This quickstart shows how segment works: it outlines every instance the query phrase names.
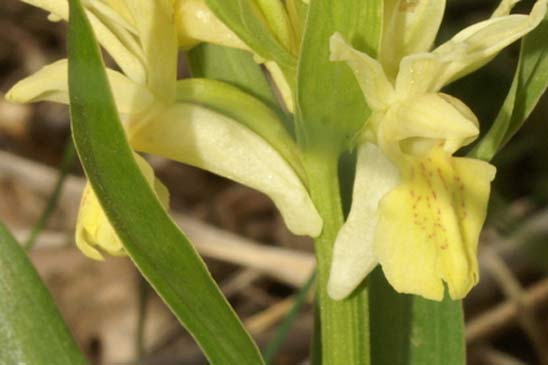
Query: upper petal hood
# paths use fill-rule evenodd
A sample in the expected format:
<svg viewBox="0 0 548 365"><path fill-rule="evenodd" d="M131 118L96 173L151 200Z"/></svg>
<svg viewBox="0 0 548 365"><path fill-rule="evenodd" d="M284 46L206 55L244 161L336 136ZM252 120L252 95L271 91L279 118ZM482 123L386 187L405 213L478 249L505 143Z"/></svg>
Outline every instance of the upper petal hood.
<svg viewBox="0 0 548 365"><path fill-rule="evenodd" d="M457 99L445 94L426 94L395 104L387 111L378 128L378 141L383 151L391 157L394 163L398 163L404 153L414 153L412 144L430 142L430 147L441 145L447 153L451 154L457 150L475 139L479 132L477 119L467 106ZM403 147L410 147L412 151L404 151ZM428 148L422 152L427 152Z"/></svg>

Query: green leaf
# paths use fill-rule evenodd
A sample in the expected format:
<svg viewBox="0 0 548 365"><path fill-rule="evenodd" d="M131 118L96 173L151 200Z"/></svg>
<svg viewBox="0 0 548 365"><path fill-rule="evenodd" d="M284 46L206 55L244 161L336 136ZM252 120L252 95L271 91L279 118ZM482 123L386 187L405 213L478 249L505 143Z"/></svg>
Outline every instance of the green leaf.
<svg viewBox="0 0 548 365"><path fill-rule="evenodd" d="M490 130L475 147L471 152L471 156L488 161L492 159L499 150L517 133L533 110L548 87L548 42L548 14L544 21L532 32L525 37L522 42L519 61L511 88L497 117Z"/></svg>
<svg viewBox="0 0 548 365"><path fill-rule="evenodd" d="M211 44L204 43L194 48L187 54L191 71L193 77L213 79L226 82L233 85L254 96L273 108L278 108L278 102L263 73L260 66L254 61L252 56L249 52Z"/></svg>
<svg viewBox="0 0 548 365"><path fill-rule="evenodd" d="M229 84L218 81L206 79L191 78L183 80L177 82L176 100L180 102L194 103L204 106L228 116L246 126L264 139L280 153L293 168L301 178L305 182L305 175L297 145L288 132L281 119L285 115L276 112L252 96Z"/></svg>
<svg viewBox="0 0 548 365"><path fill-rule="evenodd" d="M194 338L212 364L263 364L262 359L256 346L221 293L201 259L187 239L166 213L137 167L117 114L99 50L90 26L79 0L70 0L69 45L69 84L71 107L71 123L74 141L87 176L102 206L131 258L144 276Z"/></svg>
<svg viewBox="0 0 548 365"><path fill-rule="evenodd" d="M282 69L286 75L290 75L296 69L296 62L295 58L276 38L266 21L265 17L256 3L252 0L206 0L206 3L219 19L225 23L235 34L255 52L264 59L275 61Z"/></svg>
<svg viewBox="0 0 548 365"><path fill-rule="evenodd" d="M465 365L464 323L461 302L451 300L446 297L442 302L431 301L415 296L399 294L394 291L384 277L381 269L377 268L368 278L370 308L371 352L372 364L409 365Z"/></svg>
<svg viewBox="0 0 548 365"><path fill-rule="evenodd" d="M310 4L302 43L297 75L297 98L298 136L303 138L305 144L319 144L323 146L336 145L337 149L347 148L349 142L363 125L369 112L362 93L354 76L346 64L329 62L329 38L338 31L358 49L375 56L379 45L382 25L382 0L350 0L346 1L334 0L313 0Z"/></svg>
<svg viewBox="0 0 548 365"><path fill-rule="evenodd" d="M16 241L4 225L0 223L0 364L65 365L82 365L87 363L67 328L50 295L21 246Z"/></svg>

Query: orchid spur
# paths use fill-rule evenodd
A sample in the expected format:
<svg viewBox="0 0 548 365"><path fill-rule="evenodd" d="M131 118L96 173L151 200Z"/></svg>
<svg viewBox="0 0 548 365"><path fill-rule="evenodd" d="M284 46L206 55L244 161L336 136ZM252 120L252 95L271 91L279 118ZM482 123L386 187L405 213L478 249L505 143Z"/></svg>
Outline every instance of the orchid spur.
<svg viewBox="0 0 548 365"><path fill-rule="evenodd" d="M222 26L216 27L218 38L214 38L215 34L209 33L207 39L199 39L200 32L186 33L181 21L190 22L193 18L183 11L193 2L198 16L201 2L161 0L99 0L85 2L88 15L101 44L111 55L123 73L107 69L116 105L124 124L129 142L139 152L150 153L199 167L259 190L272 198L291 231L297 234L317 236L322 228L322 221L309 197L295 144L273 112L261 102L231 86L210 80L176 80L176 70L178 46L189 47L203 40L223 42L231 38L225 34ZM104 242L104 237L116 237L90 187L86 187L77 228L77 244L89 257L102 258L100 250L115 254L123 252L121 242ZM67 60L61 60L45 67L35 74L19 82L6 95L7 99L16 102L50 101L68 103ZM189 94L196 93L206 82L245 103L251 114L250 119L257 117L257 124L246 123L200 104L189 102ZM51 12L54 18L67 19L67 0L27 0L32 4ZM154 186L160 199L165 201L165 189L151 177L150 167L137 159L150 184ZM193 19L197 24L204 19ZM269 127L256 126L261 123Z"/></svg>
<svg viewBox="0 0 548 365"><path fill-rule="evenodd" d="M385 0L384 28L378 60L354 49L337 33L331 39L331 61L344 61L352 68L372 113L358 139L357 163L352 206L346 222L337 236L328 286L331 298L342 299L349 295L379 263L395 291L419 295L431 300L442 300L444 296L444 282L452 299L462 299L478 281L478 267L476 255L479 234L485 218L491 182L495 174L495 168L487 162L452 155L458 150L473 141L479 134L479 123L471 110L459 100L440 92L445 85L478 69L488 62L500 51L535 28L544 19L547 9L547 0L538 0L529 15L508 15L516 1L503 1L491 18L464 29L447 42L430 51L444 13L445 1L436 0L416 2L412 8L406 1Z"/></svg>

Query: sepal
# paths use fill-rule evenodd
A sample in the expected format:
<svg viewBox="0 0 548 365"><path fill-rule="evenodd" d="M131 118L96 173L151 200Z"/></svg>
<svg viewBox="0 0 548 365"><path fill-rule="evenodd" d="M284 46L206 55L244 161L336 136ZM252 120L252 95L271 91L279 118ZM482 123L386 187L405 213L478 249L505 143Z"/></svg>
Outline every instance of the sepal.
<svg viewBox="0 0 548 365"><path fill-rule="evenodd" d="M186 103L178 103L148 120L137 121L135 125L128 127L129 141L136 150L157 155L201 168L263 192L271 198L280 211L288 228L295 234L315 237L320 234L323 222L313 203L303 182L283 157L268 143L252 131L227 116L200 106Z"/></svg>

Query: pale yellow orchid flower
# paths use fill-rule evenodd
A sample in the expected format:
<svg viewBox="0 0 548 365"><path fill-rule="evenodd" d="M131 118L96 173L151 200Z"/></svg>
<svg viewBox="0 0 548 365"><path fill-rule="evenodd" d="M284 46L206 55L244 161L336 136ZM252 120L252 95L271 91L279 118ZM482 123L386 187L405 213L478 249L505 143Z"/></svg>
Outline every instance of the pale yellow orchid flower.
<svg viewBox="0 0 548 365"><path fill-rule="evenodd" d="M126 254L123 245L118 236L105 215L97 198L90 184L86 183L81 200L75 233L75 241L78 248L87 256L94 259L99 260L103 260L103 253L114 256L122 256ZM140 155L134 154L136 162L149 185L153 188L162 206L167 209L169 205L169 191L155 176L152 167Z"/></svg>
<svg viewBox="0 0 548 365"><path fill-rule="evenodd" d="M180 22L182 18L174 16L175 9L173 0L111 0L107 1L88 1L84 3L99 41L109 52L124 73L106 69L116 104L132 147L141 152L154 154L202 168L268 194L279 209L289 229L296 234L315 236L321 234L322 220L312 202L301 178L277 150L249 128L226 116L196 104L177 102L176 69L178 47L176 22ZM61 60L45 67L35 74L19 82L5 95L8 100L21 103L46 100L68 104L67 60ZM77 235L80 247L89 256L98 258L98 247L109 253L117 253L121 247L118 240L110 239L101 243L102 238L116 237L92 193L88 188L82 203ZM67 0L28 0L28 2L46 9L61 18L66 18ZM154 184L158 195L162 194L160 184Z"/></svg>
<svg viewBox="0 0 548 365"><path fill-rule="evenodd" d="M397 292L419 295L432 300L444 299L444 282L452 299L462 299L478 281L477 247L480 230L485 219L491 182L496 169L488 163L474 159L452 156L458 149L473 141L478 135L478 121L472 112L459 100L439 92L443 86L474 71L489 61L502 49L534 29L546 16L547 0L538 0L529 15L507 15L516 1L503 1L491 19L473 25L460 32L447 42L429 52L444 13L445 0L429 0L414 2L387 0L385 4L384 31L378 60L354 49L337 34L331 38L331 56L333 61L345 61L353 70L372 112L359 141L356 173L351 211L335 242L328 291L332 298L341 299L349 295L377 264L381 265L387 279Z"/></svg>
<svg viewBox="0 0 548 365"><path fill-rule="evenodd" d="M175 4L176 12L176 19L180 44L184 48L188 48L202 41L244 50L253 54L256 63L263 64L270 74L273 82L277 88L287 110L293 113L294 109L293 91L279 65L272 60L263 58L256 53L254 49L245 43L223 23L213 13L207 6L204 0L176 0ZM247 0L256 11L254 15L262 21L269 31L279 43L283 47L291 54L296 56L299 52L301 24L295 6L295 0L284 1L280 0Z"/></svg>
<svg viewBox="0 0 548 365"><path fill-rule="evenodd" d="M204 0L175 0L175 20L179 45L184 48L189 48L199 43L204 42L212 43L228 47L249 50L249 49L229 28L216 17L207 6Z"/></svg>

